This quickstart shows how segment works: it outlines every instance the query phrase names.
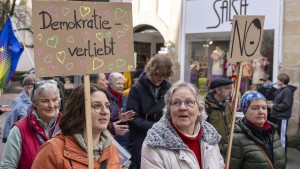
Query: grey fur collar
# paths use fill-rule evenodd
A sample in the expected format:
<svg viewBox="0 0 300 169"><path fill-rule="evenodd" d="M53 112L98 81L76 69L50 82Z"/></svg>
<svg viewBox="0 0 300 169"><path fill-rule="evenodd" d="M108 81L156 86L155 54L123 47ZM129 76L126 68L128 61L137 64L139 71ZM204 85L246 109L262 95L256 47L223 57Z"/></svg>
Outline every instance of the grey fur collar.
<svg viewBox="0 0 300 169"><path fill-rule="evenodd" d="M146 140L145 138L145 143L149 146L154 148L171 149L184 149L188 148L186 144L185 144L171 125L170 122L170 115L168 114L164 114L162 118L156 123L153 126L147 133ZM216 130L212 125L205 121L201 121L200 125L202 129L202 139L207 143L210 145L215 145L219 143L221 137Z"/></svg>

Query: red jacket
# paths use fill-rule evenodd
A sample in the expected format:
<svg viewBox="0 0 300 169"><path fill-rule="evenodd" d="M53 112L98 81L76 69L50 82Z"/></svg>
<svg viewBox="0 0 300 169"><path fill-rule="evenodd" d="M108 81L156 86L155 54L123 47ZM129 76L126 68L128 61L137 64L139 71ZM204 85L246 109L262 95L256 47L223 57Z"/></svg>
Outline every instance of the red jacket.
<svg viewBox="0 0 300 169"><path fill-rule="evenodd" d="M36 158L32 166L32 169L45 169L45 168L65 169L78 168L83 169L88 168L88 159L87 152L83 149L81 147L78 143L73 136L64 136L59 131L56 136L42 145ZM98 160L94 160L94 168L99 169L102 162L107 160L106 168L111 169L121 169L121 166L119 157L118 152L116 148L113 144L111 144L104 149L101 155Z"/></svg>
<svg viewBox="0 0 300 169"><path fill-rule="evenodd" d="M58 124L61 113L58 113L58 116L55 122L53 127L50 132L50 137L49 139L44 131L44 130L39 124L36 117L33 114L31 110L28 115L20 120L15 124L18 128L19 129L22 140L22 151L18 165L18 169L27 169L31 168L33 162L38 152L39 147L46 141L52 138L53 134L54 136L59 127Z"/></svg>
<svg viewBox="0 0 300 169"><path fill-rule="evenodd" d="M33 161L37 154L38 150L41 145L35 135L29 123L28 124L28 120L27 116L16 122L16 125L19 129L21 135L22 141L22 154L21 154L18 166L18 169L27 169L31 168Z"/></svg>

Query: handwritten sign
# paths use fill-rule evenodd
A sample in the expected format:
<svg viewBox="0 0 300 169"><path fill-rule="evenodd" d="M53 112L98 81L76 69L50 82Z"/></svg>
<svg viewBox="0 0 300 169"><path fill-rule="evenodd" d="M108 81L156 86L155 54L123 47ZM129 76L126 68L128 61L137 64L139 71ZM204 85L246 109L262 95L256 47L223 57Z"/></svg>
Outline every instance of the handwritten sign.
<svg viewBox="0 0 300 169"><path fill-rule="evenodd" d="M235 15L233 18L231 36L229 52L228 58L228 62L231 63L251 60L256 59L260 57L260 53L261 45L263 34L264 16L251 16Z"/></svg>
<svg viewBox="0 0 300 169"><path fill-rule="evenodd" d="M132 19L132 7L130 3L109 3L78 1L36 1L33 3L34 43L35 47L34 52L35 56L36 76L40 77L53 76L57 76L80 75L97 73L102 72L119 72L132 70L134 65Z"/></svg>

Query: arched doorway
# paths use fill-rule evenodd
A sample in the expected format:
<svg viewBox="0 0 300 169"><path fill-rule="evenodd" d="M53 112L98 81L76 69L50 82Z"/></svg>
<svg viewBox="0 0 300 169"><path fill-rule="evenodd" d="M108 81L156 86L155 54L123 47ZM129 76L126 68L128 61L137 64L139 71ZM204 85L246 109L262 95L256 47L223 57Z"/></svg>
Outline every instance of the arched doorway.
<svg viewBox="0 0 300 169"><path fill-rule="evenodd" d="M163 37L159 31L154 27L149 25L139 25L134 28L134 49L136 60L136 69L144 69L145 64L149 61L151 57L152 57L156 54L165 49L164 47L164 43L165 41Z"/></svg>

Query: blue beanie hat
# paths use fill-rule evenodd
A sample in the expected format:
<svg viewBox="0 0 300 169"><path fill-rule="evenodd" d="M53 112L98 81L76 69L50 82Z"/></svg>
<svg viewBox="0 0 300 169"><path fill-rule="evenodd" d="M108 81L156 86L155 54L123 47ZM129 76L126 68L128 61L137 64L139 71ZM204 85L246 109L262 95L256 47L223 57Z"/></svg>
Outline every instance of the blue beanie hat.
<svg viewBox="0 0 300 169"><path fill-rule="evenodd" d="M253 100L261 99L266 100L266 98L260 93L256 91L249 91L245 92L241 99L240 109L242 110L244 114L245 114L250 104Z"/></svg>

